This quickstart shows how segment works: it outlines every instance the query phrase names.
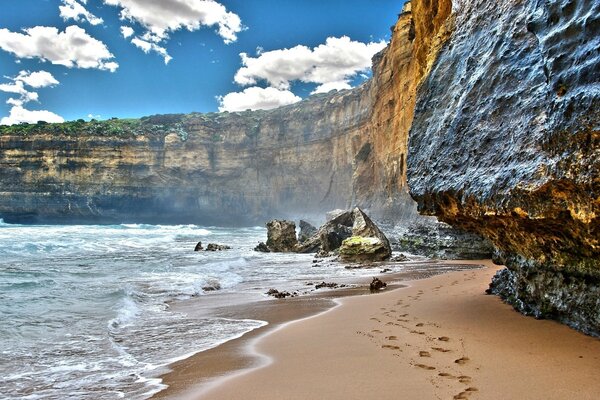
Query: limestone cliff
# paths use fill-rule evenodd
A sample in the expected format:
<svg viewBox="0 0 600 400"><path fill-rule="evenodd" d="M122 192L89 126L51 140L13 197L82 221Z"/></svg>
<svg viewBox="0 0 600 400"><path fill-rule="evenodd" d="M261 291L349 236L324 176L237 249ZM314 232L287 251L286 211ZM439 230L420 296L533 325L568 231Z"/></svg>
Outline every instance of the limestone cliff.
<svg viewBox="0 0 600 400"><path fill-rule="evenodd" d="M454 29L420 88L410 135L408 158L408 183L421 212L490 238L500 250L499 259L509 267L496 277L492 289L521 311L538 316L558 319L591 334L600 335L600 4L598 0L501 0L493 2L482 0L457 0L453 7Z"/></svg>
<svg viewBox="0 0 600 400"><path fill-rule="evenodd" d="M369 210L373 215L396 221L416 216L415 204L408 194L406 183L406 145L414 108L416 87L428 70L446 34L446 22L451 10L450 0L418 2L412 11L410 4L405 6L393 31L390 46L374 58L373 79L353 90L314 96L302 102L275 110L235 113L156 116L130 122L126 121L0 128L0 217L8 221L51 222L97 221L223 224L262 224L266 219L321 215L326 210L359 206Z"/></svg>

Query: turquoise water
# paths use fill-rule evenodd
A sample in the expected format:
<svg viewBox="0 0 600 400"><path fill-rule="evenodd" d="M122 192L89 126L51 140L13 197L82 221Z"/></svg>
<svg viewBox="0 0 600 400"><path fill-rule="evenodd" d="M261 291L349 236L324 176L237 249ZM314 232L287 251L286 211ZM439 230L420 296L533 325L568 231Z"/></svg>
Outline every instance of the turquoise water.
<svg viewBox="0 0 600 400"><path fill-rule="evenodd" d="M245 319L235 320L211 316L195 317L171 311L173 302L195 298L200 300L226 298L223 293L242 293L252 300L267 299L264 293L270 286L289 290L305 286L306 281L345 277L361 273L312 264L312 255L280 254L265 254L252 251L257 242L266 238L266 229L257 227L240 229L206 228L193 225L178 226L128 225L98 226L24 226L3 224L0 219L0 383L0 397L7 399L145 399L162 387L158 377L164 365L219 344L265 324L261 321ZM194 252L193 248L198 240L231 245L234 249L224 252ZM206 292L201 288L218 284L222 289L218 292Z"/></svg>

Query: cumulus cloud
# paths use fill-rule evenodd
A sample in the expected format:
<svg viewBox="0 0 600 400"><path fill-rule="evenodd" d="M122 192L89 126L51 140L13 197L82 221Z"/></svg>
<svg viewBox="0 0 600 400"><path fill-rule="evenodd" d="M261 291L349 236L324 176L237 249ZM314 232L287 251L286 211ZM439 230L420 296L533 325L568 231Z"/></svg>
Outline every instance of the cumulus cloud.
<svg viewBox="0 0 600 400"><path fill-rule="evenodd" d="M326 42L312 49L306 46L299 45L292 48L267 51L258 46L256 58L241 52L242 66L237 72L234 79L241 86L255 85L265 81L270 87L264 88L254 86L247 88L243 91L230 93L224 96L218 97L220 111L239 111L249 109L268 109L293 103L302 100L290 91L291 83L295 81L317 84L316 88L312 93L324 93L333 90L350 89L352 79L370 70L372 57L386 46L386 42L361 43L344 36L339 38L331 37L326 39Z"/></svg>
<svg viewBox="0 0 600 400"><path fill-rule="evenodd" d="M134 29L128 26L121 26L121 28L120 28L122 36L126 39L130 37L134 34Z"/></svg>
<svg viewBox="0 0 600 400"><path fill-rule="evenodd" d="M92 68L114 72L118 67L117 62L111 61L114 57L110 52L105 44L88 35L85 30L77 26L73 25L66 28L64 32L60 32L57 28L40 26L24 29L23 33L13 32L7 29L0 29L0 49L12 53L19 58L37 58L70 68Z"/></svg>
<svg viewBox="0 0 600 400"><path fill-rule="evenodd" d="M103 19L96 16L87 10L81 3L87 4L87 0L80 0L81 2L74 0L62 0L62 4L63 5L59 6L60 16L66 21L72 19L77 22L81 22L86 21L93 25L98 25L103 23Z"/></svg>
<svg viewBox="0 0 600 400"><path fill-rule="evenodd" d="M105 4L119 7L121 19L140 24L147 31L131 40L133 44L147 53L151 51L158 53L164 58L166 64L172 59L168 54L163 43L169 38L169 34L183 28L193 32L205 26L215 26L218 34L222 37L226 44L237 41L237 34L243 30L241 19L234 13L227 11L225 6L213 0L104 0ZM134 35L134 29L123 25L121 32L124 38L128 38Z"/></svg>
<svg viewBox="0 0 600 400"><path fill-rule="evenodd" d="M295 95L290 90L281 90L271 87L265 88L255 87L251 87L239 92L235 92L222 96L217 97L219 104L219 112L228 111L230 112L260 109L271 109L286 105L292 104L302 100L301 98Z"/></svg>
<svg viewBox="0 0 600 400"><path fill-rule="evenodd" d="M322 92L329 88L334 89L349 88L351 78L371 68L371 58L386 46L385 41L366 43L353 41L348 37L344 36L339 38L331 37L327 38L325 43L312 49L301 45L288 49L275 50L261 53L256 57L252 57L245 53L240 53L243 67L239 69L235 76L235 82L244 86L253 85L262 80L279 89L289 89L291 81L298 81L320 84L314 92Z"/></svg>
<svg viewBox="0 0 600 400"><path fill-rule="evenodd" d="M39 121L43 121L51 123L59 123L64 122L64 119L60 116L52 112L45 110L28 110L20 106L14 106L10 111L9 116L5 117L0 120L0 125L10 125L22 123L35 123Z"/></svg>
<svg viewBox="0 0 600 400"><path fill-rule="evenodd" d="M25 104L32 101L38 101L38 93L30 90L25 87L36 89L54 86L60 83L49 72L43 71L33 72L25 71L21 71L16 77L6 77L11 83L0 84L0 91L13 94L18 94L18 98L11 97L7 100L7 104L12 106L9 116L5 117L0 120L0 125L10 125L23 122L34 123L39 121L54 122L64 122L63 118L56 114L46 110L34 111L28 110L24 108Z"/></svg>

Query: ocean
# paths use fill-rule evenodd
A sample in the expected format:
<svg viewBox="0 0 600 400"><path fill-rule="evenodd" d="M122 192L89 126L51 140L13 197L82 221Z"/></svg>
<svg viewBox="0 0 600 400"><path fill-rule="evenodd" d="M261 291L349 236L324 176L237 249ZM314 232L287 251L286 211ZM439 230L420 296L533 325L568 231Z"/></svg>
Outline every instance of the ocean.
<svg viewBox="0 0 600 400"><path fill-rule="evenodd" d="M8 399L145 399L163 387L159 377L166 365L218 345L266 324L259 320L219 318L208 313L191 316L171 310L174 303L194 299L197 303L227 301L275 301L264 294L271 287L291 291L305 289L308 282L348 279L372 273L359 270L347 270L342 265L312 264L313 255L259 253L253 251L255 244L266 239L266 229L261 227L232 229L191 225L177 226L136 225L36 226L9 225L0 221L0 398ZM232 250L220 252L193 252L198 241L230 245ZM209 291L209 287L219 287L218 291Z"/></svg>

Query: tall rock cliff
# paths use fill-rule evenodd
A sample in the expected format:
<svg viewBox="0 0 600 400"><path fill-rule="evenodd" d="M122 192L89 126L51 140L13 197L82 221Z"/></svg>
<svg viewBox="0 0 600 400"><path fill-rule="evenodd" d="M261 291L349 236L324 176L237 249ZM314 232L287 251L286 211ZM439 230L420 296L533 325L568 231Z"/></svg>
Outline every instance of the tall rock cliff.
<svg viewBox="0 0 600 400"><path fill-rule="evenodd" d="M408 180L412 196L418 201L420 211L454 225L489 237L501 252L497 257L509 267L495 278L491 288L521 311L540 317L555 318L591 334L600 336L600 0L501 0L492 2L484 0L455 0L453 8L454 29L419 89L408 153Z"/></svg>
<svg viewBox="0 0 600 400"><path fill-rule="evenodd" d="M322 215L325 210L361 205L377 216L395 220L417 216L415 203L408 194L406 183L406 148L416 97L416 86L428 70L447 32L446 22L451 10L450 0L418 2L412 10L410 4L405 6L393 31L390 46L374 58L373 79L352 90L315 96L296 104L274 110L236 113L153 116L136 121L108 121L100 123L73 123L0 128L0 217L8 221L51 222L97 221L104 222L151 222L219 224L261 224L268 218Z"/></svg>

